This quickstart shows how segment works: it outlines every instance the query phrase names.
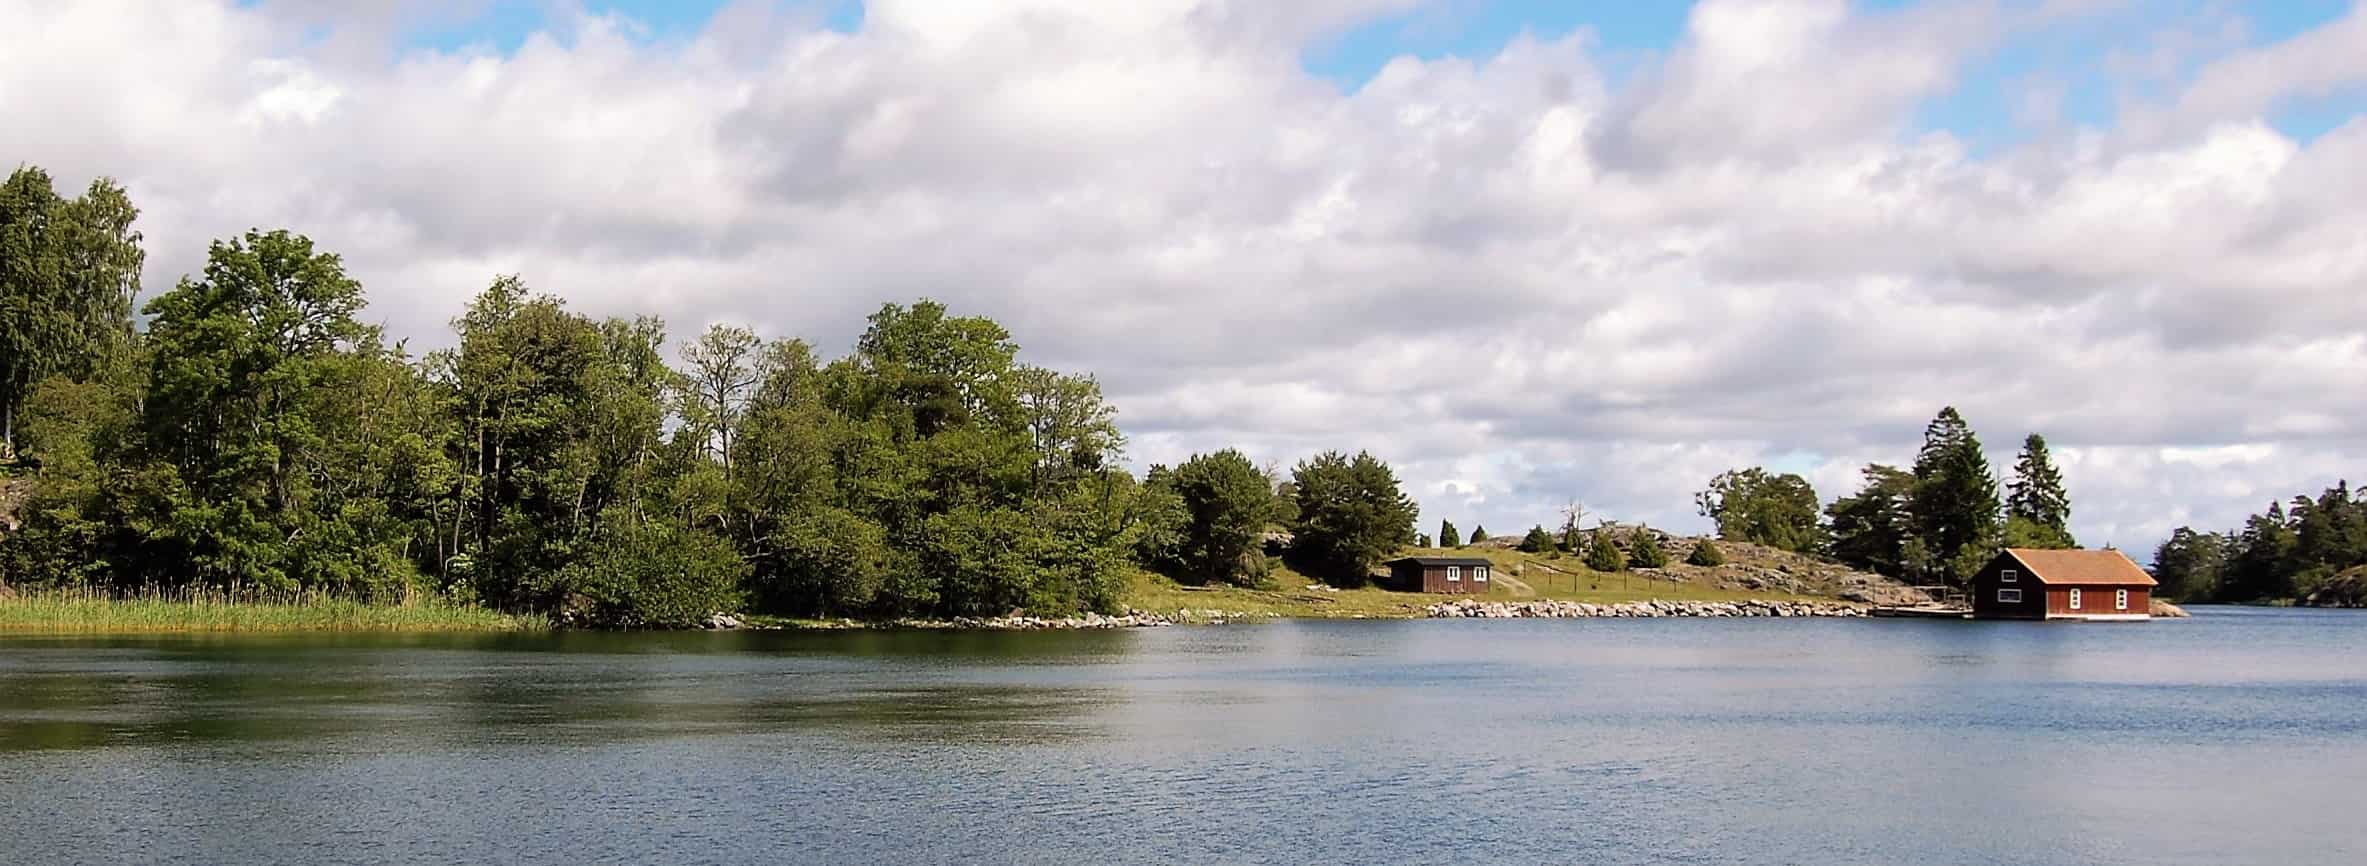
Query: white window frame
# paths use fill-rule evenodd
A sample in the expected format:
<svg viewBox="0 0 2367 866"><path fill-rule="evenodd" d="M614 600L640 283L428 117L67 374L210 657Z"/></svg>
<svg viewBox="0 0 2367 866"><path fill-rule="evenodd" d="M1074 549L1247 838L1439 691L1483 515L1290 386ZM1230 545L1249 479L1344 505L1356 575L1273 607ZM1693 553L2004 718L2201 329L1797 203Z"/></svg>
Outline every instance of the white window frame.
<svg viewBox="0 0 2367 866"><path fill-rule="evenodd" d="M2009 588L2000 588L1997 593L1998 603L2017 604L2023 602L2021 590Z"/></svg>
<svg viewBox="0 0 2367 866"><path fill-rule="evenodd" d="M2125 589L2116 590L2115 609L2124 611L2129 609L2129 591Z"/></svg>
<svg viewBox="0 0 2367 866"><path fill-rule="evenodd" d="M1446 570L1446 581L1459 583L1462 579L1462 570L1460 566L1448 566Z"/></svg>
<svg viewBox="0 0 2367 866"><path fill-rule="evenodd" d="M1485 566L1477 566L1473 568L1474 582L1487 582L1489 579L1489 567Z"/></svg>
<svg viewBox="0 0 2367 866"><path fill-rule="evenodd" d="M2014 569L2003 569L2000 573L2000 581L2003 583L2018 583L2018 570Z"/></svg>
<svg viewBox="0 0 2367 866"><path fill-rule="evenodd" d="M2076 587L2069 590L2069 609L2074 610L2079 610L2083 609L2083 594L2081 589Z"/></svg>

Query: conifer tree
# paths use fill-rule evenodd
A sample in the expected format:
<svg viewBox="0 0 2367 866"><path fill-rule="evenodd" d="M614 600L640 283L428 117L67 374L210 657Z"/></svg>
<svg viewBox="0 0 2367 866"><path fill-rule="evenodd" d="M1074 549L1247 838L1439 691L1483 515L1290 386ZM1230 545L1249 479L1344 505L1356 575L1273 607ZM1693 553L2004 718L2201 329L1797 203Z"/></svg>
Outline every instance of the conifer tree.
<svg viewBox="0 0 2367 866"><path fill-rule="evenodd" d="M2070 548L2078 546L2068 529L2070 505L2059 470L2053 465L2046 441L2042 435L2033 432L2027 437L2016 463L2006 505L2008 544L2019 547Z"/></svg>
<svg viewBox="0 0 2367 866"><path fill-rule="evenodd" d="M1725 563L1725 557L1713 540L1705 536L1696 543L1686 560L1688 564L1703 567L1714 567Z"/></svg>
<svg viewBox="0 0 2367 866"><path fill-rule="evenodd" d="M1539 554L1553 552L1555 548L1554 536L1541 526L1537 525L1527 532L1519 546L1519 550L1526 553Z"/></svg>
<svg viewBox="0 0 2367 866"><path fill-rule="evenodd" d="M1442 520L1437 540L1440 547L1445 548L1458 548L1462 546L1462 540L1456 526L1449 520Z"/></svg>
<svg viewBox="0 0 2367 866"><path fill-rule="evenodd" d="M1474 545L1482 543L1488 540L1488 535L1483 526L1476 526L1470 537L1469 542Z"/></svg>
<svg viewBox="0 0 2367 866"><path fill-rule="evenodd" d="M1913 471L1915 482L1910 509L1920 536L1933 559L1952 565L1975 559L1980 550L1997 545L2000 533L1997 485L1976 435L1954 407L1945 407L1928 426ZM1948 566L1951 578L1960 581L1970 576Z"/></svg>
<svg viewBox="0 0 2367 866"><path fill-rule="evenodd" d="M1636 568L1661 568L1669 565L1669 557L1659 541L1657 534L1647 528L1639 527L1636 533L1632 536L1630 545L1633 549L1630 555L1631 563Z"/></svg>
<svg viewBox="0 0 2367 866"><path fill-rule="evenodd" d="M1600 572L1619 572L1625 570L1628 563L1626 555L1617 544L1605 531L1597 529L1589 542L1585 561L1588 568Z"/></svg>

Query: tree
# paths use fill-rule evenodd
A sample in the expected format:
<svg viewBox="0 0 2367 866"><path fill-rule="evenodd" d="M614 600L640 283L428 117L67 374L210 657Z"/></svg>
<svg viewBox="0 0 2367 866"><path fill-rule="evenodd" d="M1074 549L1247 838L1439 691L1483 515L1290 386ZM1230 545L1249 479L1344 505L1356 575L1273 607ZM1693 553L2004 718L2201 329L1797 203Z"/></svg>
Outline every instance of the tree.
<svg viewBox="0 0 2367 866"><path fill-rule="evenodd" d="M1709 537L1702 537L1693 547L1686 560L1688 564L1703 567L1713 567L1721 565L1726 561L1721 549Z"/></svg>
<svg viewBox="0 0 2367 866"><path fill-rule="evenodd" d="M159 476L146 505L163 522L142 534L157 565L183 563L201 583L292 588L327 564L294 570L296 542L363 528L338 518L346 479L322 472L337 444L323 434L331 409L322 403L348 394L370 358L382 358L375 331L354 318L364 303L360 285L345 274L338 257L289 232L256 232L212 246L204 272L152 300L144 311L151 317L149 386L143 405L141 456L170 475ZM386 550L401 547L406 533L384 526L312 552L333 559L355 554L368 560L329 570L357 574L389 565Z"/></svg>
<svg viewBox="0 0 2367 866"><path fill-rule="evenodd" d="M1180 499L1186 516L1175 566L1182 575L1200 581L1221 581L1250 586L1263 582L1269 569L1262 550L1265 531L1275 514L1269 479L1238 450L1227 449L1206 455L1196 454L1163 477L1161 482Z"/></svg>
<svg viewBox="0 0 2367 866"><path fill-rule="evenodd" d="M1628 565L1628 557L1604 529L1596 529L1588 543L1585 564L1591 570L1609 573L1625 571Z"/></svg>
<svg viewBox="0 0 2367 866"><path fill-rule="evenodd" d="M1970 573L1959 569L1966 562L1986 560L2000 541L2000 508L1995 481L1976 435L1953 407L1944 408L1926 429L1924 442L1913 469L1915 484L1908 511L1914 516L1917 532L1933 556L1942 560L1950 582L1960 583L1970 578Z"/></svg>
<svg viewBox="0 0 2367 866"><path fill-rule="evenodd" d="M2007 546L2049 549L2076 548L2077 543L2068 529L2070 506L2060 473L2053 464L2044 436L2032 432L2027 438L2017 459L2007 501L2005 534Z"/></svg>
<svg viewBox="0 0 2367 866"><path fill-rule="evenodd" d="M139 214L122 189L106 177L94 181L82 197L68 201L55 194L50 177L40 168L20 167L0 185L0 459L14 454L16 416L35 385L54 375L84 381L124 354L132 339L131 309L144 256L132 225Z"/></svg>
<svg viewBox="0 0 2367 866"><path fill-rule="evenodd" d="M2218 600L2239 602L2272 600L2293 597L2295 588L2294 573L2290 566L2298 538L2281 504L2273 502L2265 513L2251 516L2229 552Z"/></svg>
<svg viewBox="0 0 2367 866"><path fill-rule="evenodd" d="M1293 473L1299 515L1292 552L1307 573L1341 585L1362 585L1383 559L1412 541L1417 510L1388 465L1361 451L1352 459L1337 452L1328 452L1298 464Z"/></svg>
<svg viewBox="0 0 2367 866"><path fill-rule="evenodd" d="M687 435L721 464L728 479L732 465L733 439L751 391L761 380L756 360L762 343L754 332L742 327L719 324L711 326L698 340L682 347L681 358L691 366L685 375L687 393L683 413Z"/></svg>
<svg viewBox="0 0 2367 866"><path fill-rule="evenodd" d="M1630 544L1633 549L1630 555L1631 564L1638 568L1656 569L1666 567L1669 563L1669 558L1656 533L1645 527L1639 526L1636 532L1632 535Z"/></svg>
<svg viewBox="0 0 2367 866"><path fill-rule="evenodd" d="M1534 554L1543 554L1555 551L1555 543L1553 535L1539 524L1527 532L1518 548L1522 552Z"/></svg>
<svg viewBox="0 0 2367 866"><path fill-rule="evenodd" d="M1449 520L1442 520L1438 536L1439 546L1443 548L1458 548L1462 546L1462 540L1455 525Z"/></svg>
<svg viewBox="0 0 2367 866"><path fill-rule="evenodd" d="M1827 536L1819 518L1819 498L1805 478L1795 474L1772 474L1759 467L1723 472L1696 496L1698 511L1716 524L1720 538L1746 541L1795 552L1821 549Z"/></svg>
<svg viewBox="0 0 2367 866"><path fill-rule="evenodd" d="M1468 543L1476 545L1487 541L1489 536L1483 526L1475 526Z"/></svg>
<svg viewBox="0 0 2367 866"><path fill-rule="evenodd" d="M2157 548L2154 555L2154 575L2159 582L2158 594L2164 598L2175 600L2207 599L2216 596L2226 565L2225 537L2217 534L2197 532L2189 527L2181 526Z"/></svg>
<svg viewBox="0 0 2367 866"><path fill-rule="evenodd" d="M1915 477L1894 467L1874 463L1860 471L1865 483L1856 495L1839 499L1826 509L1831 522L1833 556L1852 567L1895 577L1904 577L1916 573L1908 567L1907 545L1912 541L1920 545L1920 540L1914 538L1914 522L1910 507L1915 485Z"/></svg>

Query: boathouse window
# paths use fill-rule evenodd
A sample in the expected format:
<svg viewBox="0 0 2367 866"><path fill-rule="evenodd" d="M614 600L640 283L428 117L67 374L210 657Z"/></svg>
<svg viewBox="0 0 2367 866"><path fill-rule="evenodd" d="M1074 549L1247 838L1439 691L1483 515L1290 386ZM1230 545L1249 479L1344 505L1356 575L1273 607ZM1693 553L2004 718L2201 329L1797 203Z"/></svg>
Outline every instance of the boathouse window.
<svg viewBox="0 0 2367 866"><path fill-rule="evenodd" d="M2022 601L2022 592L2018 589L1999 589L1997 598L2000 603L2018 603Z"/></svg>
<svg viewBox="0 0 2367 866"><path fill-rule="evenodd" d="M2115 605L2117 610L2127 610L2129 606L2129 592L2124 589L2120 590L2116 590Z"/></svg>
<svg viewBox="0 0 2367 866"><path fill-rule="evenodd" d="M2069 608L2073 610L2080 610L2083 605L2082 592L2079 588L2074 588L2069 591Z"/></svg>
<svg viewBox="0 0 2367 866"><path fill-rule="evenodd" d="M1451 582L1461 582L1461 566L1449 566L1447 569L1447 580Z"/></svg>
<svg viewBox="0 0 2367 866"><path fill-rule="evenodd" d="M2018 571L2013 569L2005 569L2000 572L2000 581L2004 583L2014 583L2018 582Z"/></svg>
<svg viewBox="0 0 2367 866"><path fill-rule="evenodd" d="M1477 582L1487 582L1489 579L1489 568L1485 566L1479 566L1474 568L1474 580Z"/></svg>

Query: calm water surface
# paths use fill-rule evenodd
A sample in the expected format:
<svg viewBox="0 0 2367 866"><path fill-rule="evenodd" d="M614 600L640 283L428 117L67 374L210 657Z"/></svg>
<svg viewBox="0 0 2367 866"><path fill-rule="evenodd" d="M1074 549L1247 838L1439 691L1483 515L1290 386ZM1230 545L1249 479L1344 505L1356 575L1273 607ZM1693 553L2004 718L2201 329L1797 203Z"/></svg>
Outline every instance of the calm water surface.
<svg viewBox="0 0 2367 866"><path fill-rule="evenodd" d="M0 863L640 862L2054 864L2357 864L2367 861L2367 614L2209 609L2196 619L2123 626L1776 620L1299 622L1105 633L704 634L411 637L0 638Z"/></svg>

